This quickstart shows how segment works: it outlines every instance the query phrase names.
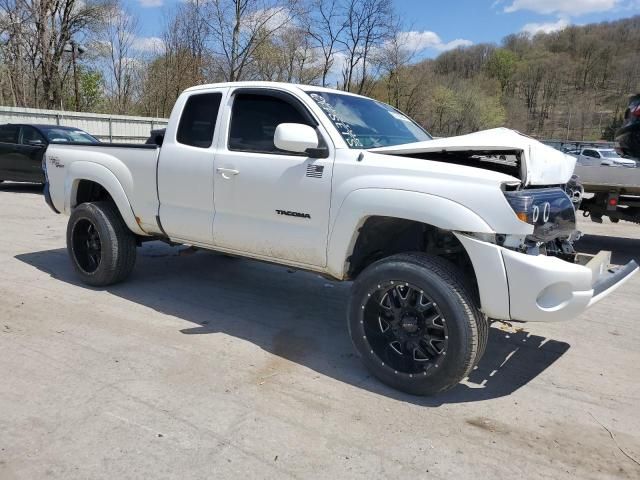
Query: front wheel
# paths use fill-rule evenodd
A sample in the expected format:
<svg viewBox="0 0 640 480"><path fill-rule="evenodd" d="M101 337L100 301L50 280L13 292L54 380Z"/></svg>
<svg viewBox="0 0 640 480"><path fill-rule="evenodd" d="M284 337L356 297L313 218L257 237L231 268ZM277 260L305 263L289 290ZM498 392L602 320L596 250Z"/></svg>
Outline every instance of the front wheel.
<svg viewBox="0 0 640 480"><path fill-rule="evenodd" d="M115 205L110 202L101 201L81 204L73 210L67 228L67 248L74 267L83 282L93 286L107 286L123 280L130 274L134 267L136 256L136 238L123 221Z"/></svg>
<svg viewBox="0 0 640 480"><path fill-rule="evenodd" d="M395 255L379 261L366 268L354 282L349 308L349 329L352 340L366 367L383 382L399 390L415 395L432 395L452 388L468 375L478 361L486 344L488 326L486 318L476 307L456 267L444 259L419 253Z"/></svg>

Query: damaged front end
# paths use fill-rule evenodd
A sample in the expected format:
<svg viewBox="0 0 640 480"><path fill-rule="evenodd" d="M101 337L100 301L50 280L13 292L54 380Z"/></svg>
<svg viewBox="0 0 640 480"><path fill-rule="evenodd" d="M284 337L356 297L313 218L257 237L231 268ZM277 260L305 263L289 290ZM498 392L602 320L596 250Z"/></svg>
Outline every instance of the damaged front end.
<svg viewBox="0 0 640 480"><path fill-rule="evenodd" d="M523 321L560 321L573 318L612 292L638 271L638 265L632 261L622 267L613 267L606 252L593 256L576 254L574 243L582 234L577 230L576 211L582 199L583 189L573 173L576 160L529 137L507 129L494 129L489 131L413 144L375 149L375 152L491 171L501 174L498 183L505 202L493 196L490 203L458 191L458 198L466 200L471 209L476 208L493 228L493 232L453 231L471 261L477 284L481 310L490 318ZM473 182L473 177L468 170L464 176Z"/></svg>
<svg viewBox="0 0 640 480"><path fill-rule="evenodd" d="M517 189L519 185L503 185L503 193L516 218L532 227L529 234L494 234L460 233L456 235L469 255L478 279L478 287L482 311L491 318L524 321L560 321L575 317L591 306L611 293L638 271L638 265L633 261L619 267L610 265L610 252L601 252L595 256L576 253L573 244L582 235L576 228L576 213L575 192L580 191L579 184L574 181L571 186ZM498 293L502 289L508 289L508 301Z"/></svg>

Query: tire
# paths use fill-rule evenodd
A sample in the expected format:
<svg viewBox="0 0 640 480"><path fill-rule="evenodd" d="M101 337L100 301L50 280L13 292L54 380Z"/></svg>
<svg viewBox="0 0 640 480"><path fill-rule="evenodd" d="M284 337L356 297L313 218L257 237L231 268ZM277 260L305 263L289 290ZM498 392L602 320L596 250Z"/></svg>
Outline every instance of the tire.
<svg viewBox="0 0 640 480"><path fill-rule="evenodd" d="M477 324L479 341L478 350L474 364L474 367L477 366L480 361L483 357L488 343L489 331L490 326L487 318L485 315L478 311L476 317L478 323Z"/></svg>
<svg viewBox="0 0 640 480"><path fill-rule="evenodd" d="M67 228L67 249L73 265L81 280L88 285L101 287L111 285L121 281L128 277L132 271L136 261L136 242L134 234L127 227L114 204L110 202L102 201L82 204L74 209L69 220Z"/></svg>
<svg viewBox="0 0 640 480"><path fill-rule="evenodd" d="M474 363L474 368L478 364L484 355L488 342L490 324L488 318L481 312L477 306L479 303L479 296L476 291L474 295L468 295L471 300L471 304L475 311L478 333L478 351L476 355L476 359ZM443 259L439 259L440 261L444 261L450 270L450 274L455 277L455 281L467 292L474 292L474 287L470 282L470 278L466 276L457 268L449 262Z"/></svg>
<svg viewBox="0 0 640 480"><path fill-rule="evenodd" d="M445 259L420 253L397 254L376 262L365 269L354 282L348 308L348 323L350 335L356 349L369 371L387 385L407 393L417 395L432 395L446 391L454 387L472 371L486 346L488 331L488 321L477 308L456 267Z"/></svg>

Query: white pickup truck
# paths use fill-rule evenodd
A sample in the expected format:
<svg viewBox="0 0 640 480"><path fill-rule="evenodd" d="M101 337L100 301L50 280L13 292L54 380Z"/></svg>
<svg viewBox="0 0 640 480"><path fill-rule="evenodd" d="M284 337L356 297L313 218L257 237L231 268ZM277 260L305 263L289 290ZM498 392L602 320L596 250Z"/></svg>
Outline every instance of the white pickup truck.
<svg viewBox="0 0 640 480"><path fill-rule="evenodd" d="M46 176L45 199L55 211L70 215L67 232L68 251L78 275L87 284L103 286L126 279L134 267L137 246L149 239L185 244L317 272L337 280L354 281L347 315L351 339L367 367L383 382L412 394L432 394L452 388L476 366L486 348L489 320L553 321L573 318L627 280L638 268L634 261L620 268L609 268L606 251L588 261L574 252L575 210L566 191L576 160L515 131L496 129L452 138L432 139L420 126L394 108L368 98L320 87L260 82L244 82L196 86L185 91L176 102L161 145L50 145L43 160Z"/></svg>
<svg viewBox="0 0 640 480"><path fill-rule="evenodd" d="M590 147L588 148L583 148L577 156L578 164L585 166L596 166L619 167L636 168L636 163L634 160L621 157L614 148L600 148Z"/></svg>

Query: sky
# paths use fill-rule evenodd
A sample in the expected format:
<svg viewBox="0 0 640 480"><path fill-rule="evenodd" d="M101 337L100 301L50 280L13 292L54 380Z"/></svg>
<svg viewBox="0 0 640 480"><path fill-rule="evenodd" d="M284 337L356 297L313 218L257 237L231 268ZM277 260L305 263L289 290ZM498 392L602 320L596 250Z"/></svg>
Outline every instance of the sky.
<svg viewBox="0 0 640 480"><path fill-rule="evenodd" d="M556 31L570 25L576 25L613 20L640 14L640 0L394 0L398 12L406 24L406 30L403 34L403 41L416 49L423 58L434 57L443 51L460 46L488 42L499 43L506 35L523 31L531 33ZM140 50L148 50L157 45L169 13L180 0L123 0L129 11L136 13L139 19L139 29L137 44Z"/></svg>

